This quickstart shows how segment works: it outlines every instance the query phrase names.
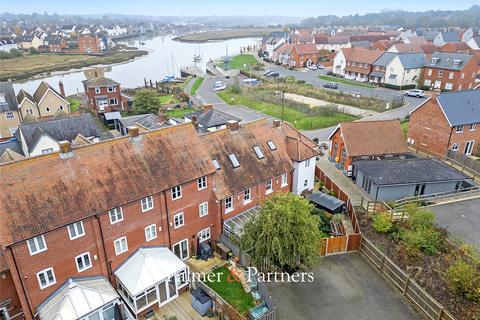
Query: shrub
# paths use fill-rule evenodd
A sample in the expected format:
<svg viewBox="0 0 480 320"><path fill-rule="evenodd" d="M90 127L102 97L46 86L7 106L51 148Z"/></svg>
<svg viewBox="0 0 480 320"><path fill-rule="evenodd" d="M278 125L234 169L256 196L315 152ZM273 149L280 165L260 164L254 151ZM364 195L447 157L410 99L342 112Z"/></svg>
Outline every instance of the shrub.
<svg viewBox="0 0 480 320"><path fill-rule="evenodd" d="M32 55L36 55L38 54L38 50L35 48L31 47L30 49L29 47L29 53Z"/></svg>
<svg viewBox="0 0 480 320"><path fill-rule="evenodd" d="M401 236L405 245L407 253L411 256L416 256L423 252L430 255L437 253L441 243L441 234L437 231L431 228L427 228L423 227L404 231Z"/></svg>
<svg viewBox="0 0 480 320"><path fill-rule="evenodd" d="M330 191L329 190L328 195L335 197L337 197L337 196L336 192L332 191Z"/></svg>
<svg viewBox="0 0 480 320"><path fill-rule="evenodd" d="M450 286L458 293L465 296L468 299L474 301L480 301L480 277L476 267L462 259L459 259L447 269L446 274L446 279Z"/></svg>
<svg viewBox="0 0 480 320"><path fill-rule="evenodd" d="M376 231L380 233L386 233L390 232L393 226L393 223L389 215L385 213L381 213L376 215L375 215L373 219L372 225L375 230Z"/></svg>
<svg viewBox="0 0 480 320"><path fill-rule="evenodd" d="M340 223L341 222L343 222L344 216L343 214L335 214L334 216L333 214L332 221Z"/></svg>
<svg viewBox="0 0 480 320"><path fill-rule="evenodd" d="M432 212L425 210L419 209L415 211L411 211L409 221L411 226L416 229L417 228L430 228L434 226L435 220L435 216Z"/></svg>

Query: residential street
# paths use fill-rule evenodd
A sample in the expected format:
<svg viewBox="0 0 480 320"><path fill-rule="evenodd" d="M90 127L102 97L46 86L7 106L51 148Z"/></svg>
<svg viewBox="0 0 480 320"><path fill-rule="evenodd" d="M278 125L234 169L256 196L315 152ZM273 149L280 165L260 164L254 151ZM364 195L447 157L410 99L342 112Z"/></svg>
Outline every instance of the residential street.
<svg viewBox="0 0 480 320"><path fill-rule="evenodd" d="M400 293L393 288L359 253L352 253L321 258L317 265L313 267L315 282L307 283L268 283L267 286L277 306L277 319L282 320L292 319L301 320L333 319L352 320L413 320L419 318L402 297Z"/></svg>
<svg viewBox="0 0 480 320"><path fill-rule="evenodd" d="M243 106L230 106L217 96L213 88L215 82L220 80L230 84L234 80L216 76L207 76L193 99L198 101L201 104L212 104L214 108L239 118L246 122L261 118L273 119L273 117L264 114ZM408 114L425 100L420 98L405 97L406 105L402 107L391 110L361 119L358 121L375 120L404 119ZM276 66L269 66L265 69L277 70L282 76L291 75L295 76L297 79L306 81L312 83L316 86L321 86L325 81L319 79L318 75L324 73L324 70L311 71L301 72L303 71L290 70ZM345 92L356 92L367 95L373 94L387 98L400 94L398 91L382 88L367 89L344 84L339 84L340 89ZM336 126L308 131L302 132L311 139L316 138L320 141L326 141Z"/></svg>

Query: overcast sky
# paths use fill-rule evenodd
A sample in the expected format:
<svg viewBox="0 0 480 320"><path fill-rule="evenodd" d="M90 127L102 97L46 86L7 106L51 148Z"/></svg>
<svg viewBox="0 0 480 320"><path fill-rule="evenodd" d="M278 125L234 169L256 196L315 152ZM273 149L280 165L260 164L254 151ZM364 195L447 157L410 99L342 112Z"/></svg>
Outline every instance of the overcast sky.
<svg viewBox="0 0 480 320"><path fill-rule="evenodd" d="M115 0L82 0L78 1L52 0L0 0L0 12L23 13L42 12L65 14L95 14L112 13L150 15L160 16L164 15L187 16L230 15L274 15L308 17L330 14L343 15L373 12L378 12L385 9L403 9L409 11L424 11L434 9L442 10L447 9L457 10L466 9L479 2L478 1L462 0L449 1L443 0L385 0L381 1L363 0L322 1L316 0L178 0Z"/></svg>

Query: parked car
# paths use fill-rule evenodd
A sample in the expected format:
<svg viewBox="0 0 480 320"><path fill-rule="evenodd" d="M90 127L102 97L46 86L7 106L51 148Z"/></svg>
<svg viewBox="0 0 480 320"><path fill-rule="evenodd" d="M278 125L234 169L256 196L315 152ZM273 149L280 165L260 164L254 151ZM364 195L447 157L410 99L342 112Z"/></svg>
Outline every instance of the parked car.
<svg viewBox="0 0 480 320"><path fill-rule="evenodd" d="M423 90L418 89L414 89L412 90L406 91L405 94L407 96L415 97L420 98L424 98L425 96L425 94Z"/></svg>
<svg viewBox="0 0 480 320"><path fill-rule="evenodd" d="M225 82L221 81L217 81L214 83L213 90L216 91L220 91L226 89L226 87L227 87Z"/></svg>
<svg viewBox="0 0 480 320"><path fill-rule="evenodd" d="M269 74L275 72L274 70L267 70L264 74L264 76L269 76Z"/></svg>
<svg viewBox="0 0 480 320"><path fill-rule="evenodd" d="M275 78L280 76L281 75L277 72L273 71L266 75L268 77Z"/></svg>
<svg viewBox="0 0 480 320"><path fill-rule="evenodd" d="M352 95L352 97L359 98L361 97L361 94L357 92L353 92Z"/></svg>
<svg viewBox="0 0 480 320"><path fill-rule="evenodd" d="M332 82L328 82L324 84L323 87L331 89L338 89L338 83Z"/></svg>
<svg viewBox="0 0 480 320"><path fill-rule="evenodd" d="M307 69L312 70L317 70L317 66L314 64L307 66Z"/></svg>
<svg viewBox="0 0 480 320"><path fill-rule="evenodd" d="M325 69L325 66L321 64L317 64L317 69Z"/></svg>

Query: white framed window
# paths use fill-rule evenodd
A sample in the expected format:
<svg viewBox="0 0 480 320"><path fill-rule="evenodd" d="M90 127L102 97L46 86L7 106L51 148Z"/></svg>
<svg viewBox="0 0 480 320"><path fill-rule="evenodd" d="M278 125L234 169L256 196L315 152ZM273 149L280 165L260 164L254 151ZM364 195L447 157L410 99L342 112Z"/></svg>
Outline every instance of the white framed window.
<svg viewBox="0 0 480 320"><path fill-rule="evenodd" d="M15 119L15 115L14 112L10 111L6 112L5 111L5 115L6 119L11 120L11 119Z"/></svg>
<svg viewBox="0 0 480 320"><path fill-rule="evenodd" d="M27 240L27 244L29 251L30 255L34 255L47 250L47 246L43 235L42 235L31 239Z"/></svg>
<svg viewBox="0 0 480 320"><path fill-rule="evenodd" d="M211 235L210 234L210 228L208 228L201 230L198 234L199 243L207 240L210 239Z"/></svg>
<svg viewBox="0 0 480 320"><path fill-rule="evenodd" d="M95 87L95 92L96 94L100 94L101 92L101 91L100 87Z"/></svg>
<svg viewBox="0 0 480 320"><path fill-rule="evenodd" d="M304 187L306 187L308 183L308 179L305 179L304 182Z"/></svg>
<svg viewBox="0 0 480 320"><path fill-rule="evenodd" d="M37 273L37 279L41 290L55 284L56 282L55 276L53 268L47 268Z"/></svg>
<svg viewBox="0 0 480 320"><path fill-rule="evenodd" d="M244 192L244 197L243 195L244 201L244 203L248 203L251 202L251 189L246 189Z"/></svg>
<svg viewBox="0 0 480 320"><path fill-rule="evenodd" d="M458 149L458 144L457 143L453 143L451 149L453 151L457 151Z"/></svg>
<svg viewBox="0 0 480 320"><path fill-rule="evenodd" d="M68 229L70 240L73 240L77 238L81 237L85 235L85 233L82 220L79 222L78 222L68 225Z"/></svg>
<svg viewBox="0 0 480 320"><path fill-rule="evenodd" d="M173 200L174 200L178 199L182 197L182 192L181 185L177 185L179 186L176 186L171 189L172 199Z"/></svg>
<svg viewBox="0 0 480 320"><path fill-rule="evenodd" d="M109 101L109 105L118 105L118 100L115 98L110 98Z"/></svg>
<svg viewBox="0 0 480 320"><path fill-rule="evenodd" d="M61 104L59 108L60 110L64 110L64 108Z"/></svg>
<svg viewBox="0 0 480 320"><path fill-rule="evenodd" d="M202 177L197 180L197 184L198 190L202 190L206 188L207 188L207 178L208 177L204 176Z"/></svg>
<svg viewBox="0 0 480 320"><path fill-rule="evenodd" d="M217 159L215 158L211 160L213 161L212 162L216 170L219 170L221 167Z"/></svg>
<svg viewBox="0 0 480 320"><path fill-rule="evenodd" d="M154 208L153 201L153 196L148 196L148 197L141 199L141 202L142 212L145 212L150 210Z"/></svg>
<svg viewBox="0 0 480 320"><path fill-rule="evenodd" d="M49 107L46 107L45 110L47 113L51 113L49 112L51 111Z"/></svg>
<svg viewBox="0 0 480 320"><path fill-rule="evenodd" d="M449 72L449 79L453 79L454 77L454 73L453 72Z"/></svg>
<svg viewBox="0 0 480 320"><path fill-rule="evenodd" d="M173 245L173 251L180 259L184 260L189 258L188 241L188 239L185 239Z"/></svg>
<svg viewBox="0 0 480 320"><path fill-rule="evenodd" d="M117 207L119 208L115 208L109 211L110 223L113 224L123 221L123 212L121 207Z"/></svg>
<svg viewBox="0 0 480 320"><path fill-rule="evenodd" d="M180 227L184 225L185 221L184 220L184 214L185 213L181 212L174 215L174 227L175 229Z"/></svg>
<svg viewBox="0 0 480 320"><path fill-rule="evenodd" d="M282 174L281 179L281 187L284 187L288 185L288 178L287 173L283 173L285 174Z"/></svg>
<svg viewBox="0 0 480 320"><path fill-rule="evenodd" d="M255 145L256 146L253 146L254 151L258 158L259 159L263 159L265 157L262 151L259 146Z"/></svg>
<svg viewBox="0 0 480 320"><path fill-rule="evenodd" d="M146 242L148 242L156 238L157 238L156 226L157 225L153 224L148 226L145 228L145 234Z"/></svg>
<svg viewBox="0 0 480 320"><path fill-rule="evenodd" d="M202 217L208 215L208 202L204 202L199 205L199 216Z"/></svg>
<svg viewBox="0 0 480 320"><path fill-rule="evenodd" d="M430 86L431 84L431 80L429 79L425 79L424 82L425 87L426 86Z"/></svg>
<svg viewBox="0 0 480 320"><path fill-rule="evenodd" d="M240 166L240 164L235 154L233 153L229 154L228 153L228 157L229 159L232 164L233 168L236 168Z"/></svg>
<svg viewBox="0 0 480 320"><path fill-rule="evenodd" d="M271 151L276 150L276 147L274 143L272 142L274 141L268 141L267 144L269 148Z"/></svg>
<svg viewBox="0 0 480 320"><path fill-rule="evenodd" d="M428 69L428 76L431 76L433 71L431 70L433 69Z"/></svg>
<svg viewBox="0 0 480 320"><path fill-rule="evenodd" d="M107 91L110 92L115 92L116 91L115 86L107 86Z"/></svg>
<svg viewBox="0 0 480 320"><path fill-rule="evenodd" d="M0 103L5 103L6 101L5 95L4 94L0 94Z"/></svg>
<svg viewBox="0 0 480 320"><path fill-rule="evenodd" d="M439 70L437 75L438 77L442 77L443 75L443 70Z"/></svg>
<svg viewBox="0 0 480 320"><path fill-rule="evenodd" d="M188 278L188 276L187 269L183 270L177 275L177 286L178 288L182 287L187 284Z"/></svg>
<svg viewBox="0 0 480 320"><path fill-rule="evenodd" d="M445 85L445 90L452 90L453 86L453 84L452 83L448 83L448 81Z"/></svg>
<svg viewBox="0 0 480 320"><path fill-rule="evenodd" d="M309 167L310 165L310 159L306 159L305 162L305 167Z"/></svg>
<svg viewBox="0 0 480 320"><path fill-rule="evenodd" d="M462 133L463 131L464 126L463 125L459 125L457 126L456 127L456 133Z"/></svg>
<svg viewBox="0 0 480 320"><path fill-rule="evenodd" d="M34 115L32 114L34 114L33 109L26 109L26 114Z"/></svg>
<svg viewBox="0 0 480 320"><path fill-rule="evenodd" d="M471 125L470 123L469 130L470 131L475 131L476 129L476 123L472 123Z"/></svg>
<svg viewBox="0 0 480 320"><path fill-rule="evenodd" d="M272 192L273 192L273 188L272 179L268 180L267 179L266 186L266 194L268 194Z"/></svg>
<svg viewBox="0 0 480 320"><path fill-rule="evenodd" d="M233 197L231 196L226 198L225 199L225 211L226 213L232 211L234 209L233 204Z"/></svg>
<svg viewBox="0 0 480 320"><path fill-rule="evenodd" d="M115 253L117 255L119 255L127 251L128 251L128 246L127 239L126 237L122 237L120 238L119 238L114 241Z"/></svg>
<svg viewBox="0 0 480 320"><path fill-rule="evenodd" d="M464 79L465 77L465 73L461 73L461 78Z"/></svg>
<svg viewBox="0 0 480 320"><path fill-rule="evenodd" d="M88 269L92 267L90 256L91 255L87 252L85 253L83 253L75 258L77 268L78 272L81 272Z"/></svg>
<svg viewBox="0 0 480 320"><path fill-rule="evenodd" d="M471 155L473 153L473 149L475 141L473 140L469 140L471 141L467 141L465 146L464 153L466 155Z"/></svg>
<svg viewBox="0 0 480 320"><path fill-rule="evenodd" d="M47 148L49 149L44 149L42 150L42 154L48 154L53 153L53 148Z"/></svg>

